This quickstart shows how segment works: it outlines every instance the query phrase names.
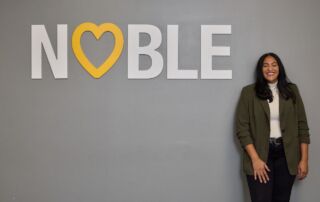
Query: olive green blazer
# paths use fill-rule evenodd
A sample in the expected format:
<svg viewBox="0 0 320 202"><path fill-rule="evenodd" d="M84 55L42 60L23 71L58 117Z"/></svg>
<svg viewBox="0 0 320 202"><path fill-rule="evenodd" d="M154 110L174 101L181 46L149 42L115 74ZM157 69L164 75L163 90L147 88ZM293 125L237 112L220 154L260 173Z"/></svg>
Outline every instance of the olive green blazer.
<svg viewBox="0 0 320 202"><path fill-rule="evenodd" d="M247 86L243 87L236 111L236 135L240 142L243 154L242 155L243 171L249 175L253 175L253 171L251 159L245 150L245 146L252 143L254 145L259 157L267 163L269 146L270 124L270 111L268 101L260 99L255 94L254 84L252 84ZM290 83L289 86L296 95L296 103L291 99L286 100L279 94L279 103L280 125L283 141L285 154L290 174L295 175L297 174L297 167L300 160L300 143L310 143L309 130L304 106L298 88L295 84Z"/></svg>

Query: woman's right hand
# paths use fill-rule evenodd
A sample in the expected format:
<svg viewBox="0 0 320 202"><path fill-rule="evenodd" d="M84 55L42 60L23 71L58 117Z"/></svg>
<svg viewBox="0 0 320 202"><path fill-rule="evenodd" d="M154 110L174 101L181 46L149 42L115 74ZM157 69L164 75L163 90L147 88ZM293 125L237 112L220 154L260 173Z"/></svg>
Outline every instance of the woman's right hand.
<svg viewBox="0 0 320 202"><path fill-rule="evenodd" d="M267 172L268 170L270 173L270 170L264 161L261 160L253 144L247 144L245 148L251 159L253 167L254 174L254 178L256 181L258 177L261 184L262 182L267 183L268 180L269 182L269 178Z"/></svg>
<svg viewBox="0 0 320 202"><path fill-rule="evenodd" d="M269 177L267 171L270 172L270 170L265 162L263 161L259 158L252 160L252 162L254 173L254 178L256 181L258 177L261 184L262 183L267 183L268 180L269 182Z"/></svg>

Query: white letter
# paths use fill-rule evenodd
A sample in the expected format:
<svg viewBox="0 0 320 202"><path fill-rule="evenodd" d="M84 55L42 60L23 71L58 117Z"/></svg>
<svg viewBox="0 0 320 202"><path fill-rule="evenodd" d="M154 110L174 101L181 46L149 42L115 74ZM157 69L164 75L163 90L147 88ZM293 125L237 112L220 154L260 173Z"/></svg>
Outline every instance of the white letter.
<svg viewBox="0 0 320 202"><path fill-rule="evenodd" d="M232 70L212 70L212 56L230 56L230 47L228 46L212 46L212 34L231 34L231 25L201 25L201 79L232 79Z"/></svg>
<svg viewBox="0 0 320 202"><path fill-rule="evenodd" d="M150 25L128 25L128 79L146 79L153 78L159 75L163 68L163 59L161 54L155 50L161 45L162 38L160 30L156 26ZM139 70L139 55L146 55L150 56L151 60L151 67L146 70ZM147 33L150 37L150 44L146 46L140 47L139 44L139 39L140 33Z"/></svg>
<svg viewBox="0 0 320 202"><path fill-rule="evenodd" d="M167 78L170 79L197 79L198 77L198 71L196 70L179 70L178 67L178 45L179 41L178 40L178 29L179 29L178 25L168 25L167 28Z"/></svg>
<svg viewBox="0 0 320 202"><path fill-rule="evenodd" d="M32 45L31 55L32 53L31 64L32 68L31 79L42 79L42 45L45 51L55 79L68 78L67 71L67 25L65 24L63 25L57 25L57 57L56 57L49 38L44 25L32 25L32 37L31 41Z"/></svg>

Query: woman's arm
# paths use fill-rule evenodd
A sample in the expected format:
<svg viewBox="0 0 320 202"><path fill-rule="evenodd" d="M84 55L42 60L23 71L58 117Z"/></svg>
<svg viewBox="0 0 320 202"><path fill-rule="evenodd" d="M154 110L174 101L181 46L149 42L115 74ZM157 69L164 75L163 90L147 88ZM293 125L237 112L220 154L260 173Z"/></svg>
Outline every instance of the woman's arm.
<svg viewBox="0 0 320 202"><path fill-rule="evenodd" d="M253 141L250 133L250 129L249 110L249 103L248 98L245 87L243 87L241 92L240 99L239 99L236 111L236 121L235 119L236 127L236 135L243 149L249 144L253 144Z"/></svg>
<svg viewBox="0 0 320 202"><path fill-rule="evenodd" d="M295 88L296 102L297 107L298 123L298 132L299 140L300 144L303 143L309 144L310 142L309 126L308 125L307 118L303 102L298 88L295 84Z"/></svg>
<svg viewBox="0 0 320 202"><path fill-rule="evenodd" d="M300 154L301 156L300 161L298 165L298 179L302 180L303 179L307 176L308 172L308 144L310 144L310 137L308 124L305 110L304 105L298 88L295 84L296 89L295 90L297 107L298 115L298 133L300 145Z"/></svg>
<svg viewBox="0 0 320 202"><path fill-rule="evenodd" d="M298 179L301 180L302 180L307 176L308 172L308 144L306 143L301 143L300 146L301 157L300 161L298 165Z"/></svg>
<svg viewBox="0 0 320 202"><path fill-rule="evenodd" d="M241 92L240 100L239 100L236 113L236 134L238 138L243 149L247 152L251 159L254 172L254 179L256 180L258 176L260 182L263 183L262 182L266 183L269 179L268 174L267 176L267 171L270 171L265 162L261 160L257 153L253 143L250 130L249 107L249 102L247 93L245 88L243 88Z"/></svg>

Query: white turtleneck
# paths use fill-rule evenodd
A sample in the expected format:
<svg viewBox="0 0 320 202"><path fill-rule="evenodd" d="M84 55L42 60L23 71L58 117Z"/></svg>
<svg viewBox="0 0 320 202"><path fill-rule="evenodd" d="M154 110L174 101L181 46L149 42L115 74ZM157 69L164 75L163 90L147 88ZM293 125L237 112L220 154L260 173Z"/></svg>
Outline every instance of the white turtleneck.
<svg viewBox="0 0 320 202"><path fill-rule="evenodd" d="M281 137L280 121L279 112L279 94L277 86L278 81L274 82L276 83L268 83L268 85L273 95L273 100L270 104L269 99L268 101L270 112L270 137L275 138Z"/></svg>

